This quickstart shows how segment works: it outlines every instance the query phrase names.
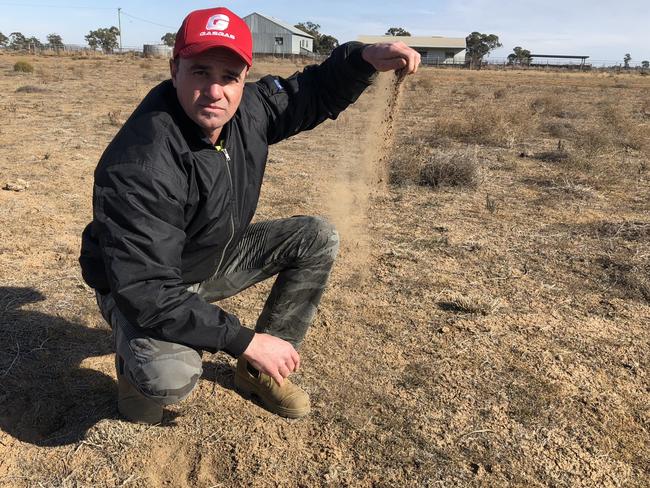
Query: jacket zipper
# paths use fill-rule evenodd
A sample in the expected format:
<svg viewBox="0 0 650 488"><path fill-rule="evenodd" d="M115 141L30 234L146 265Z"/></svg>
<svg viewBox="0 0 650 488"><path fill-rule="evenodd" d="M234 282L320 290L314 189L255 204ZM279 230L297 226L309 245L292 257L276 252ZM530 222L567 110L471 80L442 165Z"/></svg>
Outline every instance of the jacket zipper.
<svg viewBox="0 0 650 488"><path fill-rule="evenodd" d="M226 252L235 235L235 230L233 214L234 210L231 210L230 216L231 230L231 235L223 250L222 255L216 270L214 274L216 276L220 270L224 260ZM230 163L231 159L227 150L224 146L220 151L224 154L226 162L226 167L231 191L231 195L234 195L234 189L232 177L230 167Z"/></svg>

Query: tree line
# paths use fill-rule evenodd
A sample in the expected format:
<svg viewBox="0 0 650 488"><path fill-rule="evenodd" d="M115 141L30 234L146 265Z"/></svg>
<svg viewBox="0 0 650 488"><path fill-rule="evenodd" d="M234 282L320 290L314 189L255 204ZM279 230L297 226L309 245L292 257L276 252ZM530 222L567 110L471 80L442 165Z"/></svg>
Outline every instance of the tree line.
<svg viewBox="0 0 650 488"><path fill-rule="evenodd" d="M16 50L32 50L49 49L57 51L64 49L63 39L59 34L53 33L46 35L47 43L43 43L36 37L27 37L19 32L13 32L7 36L0 32L0 47ZM502 46L497 34L486 34L474 31L466 37L466 52L467 60L472 67L480 67L484 60L493 50ZM119 45L118 39L120 32L116 26L89 31L85 38L88 45L93 51L99 48L106 53L112 53ZM327 55L340 44L335 37L320 32L321 26L310 21L297 23L295 27L313 36L313 53ZM530 51L517 45L507 57L509 65L529 65L533 59ZM410 32L401 27L389 27L384 35L393 36L411 36ZM160 39L165 45L173 47L175 42L176 34L168 31ZM627 52L623 58L624 68L629 68L632 57ZM644 59L641 63L642 68L646 69L650 68L650 62Z"/></svg>

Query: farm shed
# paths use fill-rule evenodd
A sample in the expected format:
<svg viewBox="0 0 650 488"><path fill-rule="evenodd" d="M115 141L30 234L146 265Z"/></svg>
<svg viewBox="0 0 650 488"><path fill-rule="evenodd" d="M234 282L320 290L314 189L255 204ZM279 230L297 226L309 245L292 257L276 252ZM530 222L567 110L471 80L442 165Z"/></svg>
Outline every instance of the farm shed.
<svg viewBox="0 0 650 488"><path fill-rule="evenodd" d="M365 43L373 43L402 41L420 53L422 64L465 64L466 44L465 38L453 38L437 36L370 36L364 35L359 37L358 40Z"/></svg>
<svg viewBox="0 0 650 488"><path fill-rule="evenodd" d="M249 27L252 33L253 39L253 54L307 54L309 55L313 53L313 36L289 24L283 22L277 19L254 12L242 18Z"/></svg>

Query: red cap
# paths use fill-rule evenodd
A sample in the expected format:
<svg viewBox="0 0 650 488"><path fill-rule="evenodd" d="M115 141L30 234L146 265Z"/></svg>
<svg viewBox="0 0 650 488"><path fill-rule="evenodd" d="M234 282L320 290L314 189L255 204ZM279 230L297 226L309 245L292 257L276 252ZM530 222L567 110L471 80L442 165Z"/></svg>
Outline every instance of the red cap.
<svg viewBox="0 0 650 488"><path fill-rule="evenodd" d="M243 20L228 9L223 7L213 8L193 11L186 16L177 34L174 49L174 57L191 57L214 47L225 47L231 50L241 57L250 68L252 64L252 36L247 24Z"/></svg>

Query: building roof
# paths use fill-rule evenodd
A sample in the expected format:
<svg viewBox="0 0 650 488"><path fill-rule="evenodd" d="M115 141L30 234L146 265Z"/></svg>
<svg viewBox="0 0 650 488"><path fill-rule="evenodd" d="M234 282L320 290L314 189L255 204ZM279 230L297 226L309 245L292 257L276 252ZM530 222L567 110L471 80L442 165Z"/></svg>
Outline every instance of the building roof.
<svg viewBox="0 0 650 488"><path fill-rule="evenodd" d="M308 33L301 30L293 26L273 17L268 16L257 12L254 12L242 18L245 19L254 15L257 15L284 28L288 30L294 34L313 39L313 36Z"/></svg>
<svg viewBox="0 0 650 488"><path fill-rule="evenodd" d="M411 47L428 48L453 48L466 49L466 43L465 38L453 38L438 36L375 36L363 35L358 37L358 41L366 43L390 42L401 41Z"/></svg>

